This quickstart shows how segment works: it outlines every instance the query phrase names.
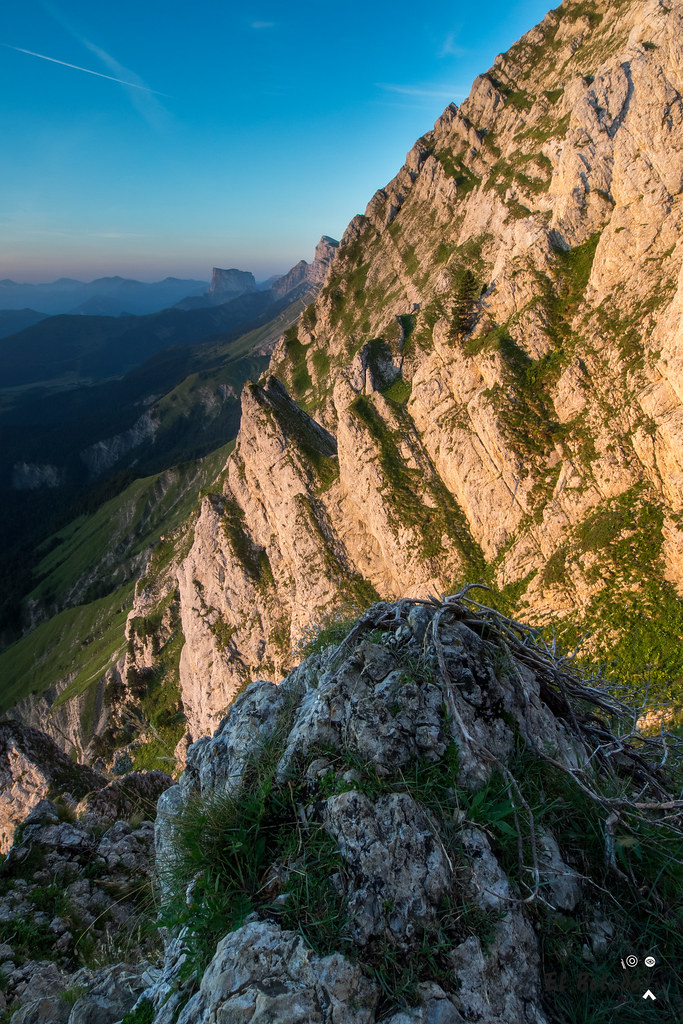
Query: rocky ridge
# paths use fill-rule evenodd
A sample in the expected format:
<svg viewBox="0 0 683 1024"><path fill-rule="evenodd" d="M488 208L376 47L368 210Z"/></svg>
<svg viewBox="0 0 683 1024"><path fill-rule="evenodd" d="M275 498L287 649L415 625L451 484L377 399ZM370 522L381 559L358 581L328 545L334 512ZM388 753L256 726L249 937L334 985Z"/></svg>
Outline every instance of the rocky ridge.
<svg viewBox="0 0 683 1024"><path fill-rule="evenodd" d="M677 700L671 680L680 675L682 488L679 462L681 403L678 385L681 143L680 54L681 5L632 0L618 3L563 3L479 78L462 107L449 106L436 124L411 150L401 171L348 227L316 300L279 341L267 377L244 388L240 434L228 464L161 567L155 559L139 585L127 629L128 651L115 673L120 687L153 673L169 638L182 646L176 671L188 730L176 753L215 727L238 692L257 676L283 677L311 629L328 617L352 615L375 599L448 591L454 581L485 580L497 590L502 606L522 610L536 621L566 616L571 644L591 630L593 650L603 654L638 625L623 673L637 683L646 669L669 706ZM171 608L179 627L167 628Z"/></svg>
<svg viewBox="0 0 683 1024"><path fill-rule="evenodd" d="M313 288L319 288L324 284L330 270L339 242L328 236L322 236L316 247L313 263L309 264L303 259L287 273L272 283L271 290L276 294L282 296L286 295L293 299Z"/></svg>
<svg viewBox="0 0 683 1024"><path fill-rule="evenodd" d="M204 498L192 549L177 573L185 645L181 667L183 701L193 737L212 729L238 689L264 667L276 677L311 624L338 609L363 607L369 600L446 591L455 580L486 579L537 622L551 615L582 617L596 630L596 647L611 642L602 607L616 594L644 620L661 614L664 634L680 612L683 475L679 457L683 419L680 380L680 209L683 133L681 62L682 6L650 0L580 3L568 0L497 60L459 108L453 104L411 150L401 171L348 227L320 296L276 346L267 379L244 388L240 434L227 466L221 493ZM675 630L650 661L671 661Z"/></svg>
<svg viewBox="0 0 683 1024"><path fill-rule="evenodd" d="M408 155L404 168L349 226L319 297L276 348L268 377L245 388L238 444L195 520L171 539L171 556L155 559L138 585L117 685L135 702L169 644L178 655L179 695L190 732L177 747L185 775L161 797L156 829L157 864L170 928L163 964L132 972L126 960L84 976L70 960L56 981L50 964L12 965L10 999L24 1000L13 1021L120 1019L137 999L134 1018L160 1024L228 1019L415 1024L560 1022L571 1008L548 978L567 968L588 975L592 999L610 997L609 969L651 925L665 966L673 955L652 908L670 920L676 858L640 856L656 830L680 825L655 742L634 748L610 731L605 720L626 710L556 661L537 635L467 600L423 599L456 579L486 579L537 619L580 613L610 637L626 626L675 632L682 585L681 524L680 243L683 6L643 0L562 4L478 79L462 107L451 106ZM185 856L194 821L210 826L214 812L248 832L239 849L256 849L255 883L237 888L210 828L200 864ZM351 630L331 626L335 641L289 672L319 621L404 594L397 605L375 604ZM12 894L0 896L0 914L26 915L46 880L24 878L32 899L24 900L18 869L34 855L9 856ZM44 846L64 811L54 804L27 838ZM148 844L152 830L135 822L119 829L126 844ZM85 849L97 846L101 824L73 826ZM669 987L661 1010L680 1020L680 993ZM120 977L127 1004L101 1010ZM589 1022L595 1006L573 997L571 1012ZM231 896L216 917L210 886ZM21 988L44 973L52 990ZM55 994L61 986L78 994L75 1006ZM649 670L667 675L665 656Z"/></svg>
<svg viewBox="0 0 683 1024"><path fill-rule="evenodd" d="M0 871L0 1004L4 1019L19 1024L82 1024L96 1020L102 1024L119 1020L156 977L151 961L158 957L158 940L152 920L154 881L154 830L155 802L172 780L160 772L130 775L112 784L100 776L97 789L78 802L61 787L55 801L42 797L24 819Z"/></svg>
<svg viewBox="0 0 683 1024"><path fill-rule="evenodd" d="M560 1024L570 1011L587 1024L618 1002L624 1020L638 1020L642 990L625 991L614 964L647 932L660 966L647 977L660 994L657 1019L674 1022L682 1006L671 961L675 953L676 865L664 853L680 841L680 801L672 802L658 744L634 746L607 727L628 711L605 690L557 659L534 631L478 605L468 590L445 600L376 603L349 629L319 635L309 656L278 685L258 680L237 699L215 732L191 745L180 781L131 775L87 798L65 822L57 805L43 800L23 825L0 878L0 937L37 906L40 886L59 877L78 907L36 923L56 936L45 960L18 963L17 950L0 944L13 1023L115 1021L179 1024L242 1019L271 1024L373 1024L381 1019L396 1024ZM75 970L63 918L96 913L109 886L129 895L130 881L149 879L151 823L130 817L141 786L160 790L155 824L155 867L164 932L163 962L136 937L133 949L114 945L114 963ZM129 898L109 907L109 929L138 927ZM671 771L679 764L680 749L668 746ZM622 839L638 834L641 850ZM86 874L93 857L100 873Z"/></svg>

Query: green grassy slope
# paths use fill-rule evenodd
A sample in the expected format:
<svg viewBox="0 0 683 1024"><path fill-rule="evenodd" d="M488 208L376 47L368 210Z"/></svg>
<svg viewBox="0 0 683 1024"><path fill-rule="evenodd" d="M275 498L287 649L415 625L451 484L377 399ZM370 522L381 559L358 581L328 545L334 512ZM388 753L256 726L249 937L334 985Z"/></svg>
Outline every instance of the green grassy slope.
<svg viewBox="0 0 683 1024"><path fill-rule="evenodd" d="M198 494L217 479L233 444L229 443L198 463L192 463L134 482L115 498L105 503L93 515L80 517L45 541L30 598L54 614L0 654L0 710L5 710L30 693L41 693L57 681L73 676L68 695L81 692L100 679L106 670L124 651L126 617L132 606L134 583L142 568L145 552L154 546L155 555L163 552L164 539L189 519L198 505ZM73 599L81 602L75 607L63 607Z"/></svg>
<svg viewBox="0 0 683 1024"><path fill-rule="evenodd" d="M58 394L28 397L0 409L0 478L9 481L13 465L23 460L60 465L66 477L65 485L55 490L21 491L5 490L0 501L0 534L3 538L0 573L8 582L0 598L0 626L5 644L16 637L21 627L21 603L35 586L35 573L51 572L53 563L36 568L46 544L54 546L77 527L73 524L80 514L95 515L105 501L115 498L134 480L207 455L235 437L239 428L241 388L247 379L261 376L269 357L257 353L272 343L305 309L305 299L300 299L281 310L273 320L254 327L240 338L234 332L194 345L177 346L163 351L120 380ZM80 453L87 445L130 428L156 394L150 408L159 425L153 442L132 449L98 482L87 481ZM84 549L78 564L66 566L54 592L54 578L45 581L37 598L53 607L55 594L66 588L72 568L77 574L73 581L87 570L98 527L94 521L87 526L85 540L78 538L78 546ZM102 596L121 580L121 570L113 568L109 581L94 580L91 598ZM132 552L126 550L111 561L129 558Z"/></svg>
<svg viewBox="0 0 683 1024"><path fill-rule="evenodd" d="M162 471L133 480L121 492L80 515L44 539L34 551L21 581L24 594L51 617L0 653L0 712L30 694L43 692L59 680L72 679L61 700L91 688L125 650L125 620L133 604L134 581L142 572L149 550L153 553L147 569L155 575L177 551L176 538L198 507L198 496L218 479L234 442L219 443L236 434L239 424L239 393L246 378L260 375L268 357L251 355L257 347L271 344L305 307L305 300L298 300L267 324L254 329L236 342L218 338L187 352L182 359L156 357L162 381L165 361L172 377L194 365L194 372L187 373L158 400L161 442L142 464L162 463ZM158 677L151 678L141 708L153 720L176 692L177 661L183 635L179 635L162 654ZM214 416L209 430L202 429L202 417L197 412L221 384L235 393L227 415ZM220 445L200 460L173 462L211 442ZM144 387L154 386L152 367L144 376ZM142 761L157 756L151 748L140 755ZM159 722L157 727L165 737L166 723ZM11 580L5 598L11 597Z"/></svg>
<svg viewBox="0 0 683 1024"><path fill-rule="evenodd" d="M80 692L99 680L109 666L123 653L125 620L131 607L134 587L131 582L107 597L78 607L65 610L44 623L0 654L0 677L2 684L0 695L0 710L5 711L17 702L32 693L40 694L58 680L73 676L73 692Z"/></svg>

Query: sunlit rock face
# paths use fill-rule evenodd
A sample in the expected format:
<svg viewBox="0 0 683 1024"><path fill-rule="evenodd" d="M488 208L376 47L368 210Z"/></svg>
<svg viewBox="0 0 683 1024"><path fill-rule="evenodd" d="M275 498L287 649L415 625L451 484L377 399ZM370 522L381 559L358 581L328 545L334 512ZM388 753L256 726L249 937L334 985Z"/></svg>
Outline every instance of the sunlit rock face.
<svg viewBox="0 0 683 1024"><path fill-rule="evenodd" d="M271 291L278 296L286 296L294 298L313 288L318 288L323 285L329 273L339 242L327 236L322 236L316 247L313 263L309 264L303 260L298 263L285 275L276 280L271 286Z"/></svg>
<svg viewBox="0 0 683 1024"><path fill-rule="evenodd" d="M338 608L364 606L370 598L444 591L462 579L493 579L530 616L587 615L600 622L607 580L618 579L620 594L637 593L644 579L683 590L678 539L683 502L683 361L680 323L683 297L680 194L683 171L683 24L679 3L563 3L494 63L459 108L452 104L410 151L401 170L348 226L317 300L277 344L267 379L244 389L241 431L225 472L222 494L204 499L192 550L178 572L186 644L180 673L193 736L208 729L244 681L263 675L278 678L306 627ZM649 536L648 550L630 554L629 536Z"/></svg>

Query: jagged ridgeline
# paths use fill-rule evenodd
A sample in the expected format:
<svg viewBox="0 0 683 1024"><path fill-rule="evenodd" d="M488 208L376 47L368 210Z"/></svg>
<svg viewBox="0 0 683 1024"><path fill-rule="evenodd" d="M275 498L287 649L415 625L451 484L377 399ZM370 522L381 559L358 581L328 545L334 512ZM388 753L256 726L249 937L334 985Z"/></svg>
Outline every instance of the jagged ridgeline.
<svg viewBox="0 0 683 1024"><path fill-rule="evenodd" d="M680 1021L681 740L644 730L643 711L661 702L675 719L681 700L683 612L683 299L680 195L683 176L683 4L653 0L564 3L511 49L409 152L405 166L349 226L318 297L280 337L265 376L244 386L235 444L199 466L200 500L186 509L192 489L187 475L152 530L138 510L139 542L124 545L132 611L116 593L117 644L108 652L107 613L89 625L101 662L82 660L68 690L23 703L17 714L41 722L58 743L127 777L109 786L101 774L78 805L63 789L92 770L67 759L52 778L30 751L46 742L15 722L0 737L5 846L24 806L23 777L36 778L31 800L44 797L20 830L0 876L0 955L12 1024L49 1019L79 1024L100 1014L124 1024L187 1024L244 1020L274 1024L633 1024ZM91 527L106 530L122 506L74 529L40 586L66 586ZM557 650L552 630L606 663L610 686ZM120 897L108 923L86 917L107 891ZM180 781L128 769L184 766ZM621 693L621 682L642 688L642 705ZM135 919L135 873L144 896ZM54 657L48 637L40 664Z"/></svg>
<svg viewBox="0 0 683 1024"><path fill-rule="evenodd" d="M683 361L681 353L681 179L683 175L683 24L680 4L618 0L614 2L565 2L495 62L459 108L451 104L431 130L412 147L402 169L349 225L319 296L280 338L265 378L243 389L241 425L234 450L179 544L156 553L138 586L110 701L125 701L158 671L158 655L172 637L178 690L169 708L180 708L193 738L212 730L239 690L254 678L281 678L310 630L334 616L354 616L375 599L451 592L465 581L485 582L498 606L562 633L565 646L606 662L607 670L671 707L680 702L683 564Z"/></svg>
<svg viewBox="0 0 683 1024"><path fill-rule="evenodd" d="M180 674L192 732L206 731L243 682L259 673L277 673L308 625L339 607L358 607L372 597L449 591L455 580L487 581L502 595L499 600L537 622L564 622L567 645L592 632L586 652L616 660L620 673L638 686L648 680L668 702L680 696L683 562L683 427L680 314L682 148L680 4L565 2L479 78L462 106L450 105L431 131L416 143L399 173L348 226L322 293L276 346L268 378L243 392L241 429L220 496L205 498L190 554L178 571L180 607L186 643Z"/></svg>

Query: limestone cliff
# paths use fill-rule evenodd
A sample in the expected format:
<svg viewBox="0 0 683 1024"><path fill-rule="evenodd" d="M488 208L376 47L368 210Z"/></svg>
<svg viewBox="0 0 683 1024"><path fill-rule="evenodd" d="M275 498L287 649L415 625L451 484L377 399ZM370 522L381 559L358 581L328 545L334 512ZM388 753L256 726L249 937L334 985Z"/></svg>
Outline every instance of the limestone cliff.
<svg viewBox="0 0 683 1024"><path fill-rule="evenodd" d="M234 269L222 269L214 267L212 271L212 281L206 296L212 303L217 305L226 302L245 293L256 290L256 282L251 272Z"/></svg>
<svg viewBox="0 0 683 1024"><path fill-rule="evenodd" d="M149 683L172 643L172 670L191 738L210 732L241 688L255 677L280 679L297 658L297 647L322 620L352 615L375 599L443 592L460 580L488 582L502 604L539 621L566 622L571 647L588 632L593 651L611 659L616 644L623 676L675 705L680 666L683 578L683 408L681 195L683 131L683 5L643 1L578 3L566 1L475 81L471 94L459 108L452 104L410 151L400 172L350 224L338 249L324 237L315 257L325 281L316 299L278 341L266 377L244 388L240 432L233 452L157 581L153 567L138 586L120 680Z"/></svg>
<svg viewBox="0 0 683 1024"><path fill-rule="evenodd" d="M316 247L313 263L309 264L304 260L299 261L289 272L276 280L271 285L271 291L276 295L282 297L286 295L293 300L311 290L323 286L328 275L338 246L338 241L327 236L322 236Z"/></svg>
<svg viewBox="0 0 683 1024"><path fill-rule="evenodd" d="M411 150L401 171L348 226L321 294L276 346L267 380L246 386L241 428L220 495L205 497L192 549L178 575L185 636L180 678L193 736L208 729L241 685L255 673L278 674L307 625L340 607L361 605L370 598L443 591L453 579L488 579L537 620L554 613L586 616L607 637L602 608L617 593L622 603L655 614L682 592L683 416L681 189L683 174L683 5L649 0L579 3L568 0L495 62L459 108L453 104Z"/></svg>

